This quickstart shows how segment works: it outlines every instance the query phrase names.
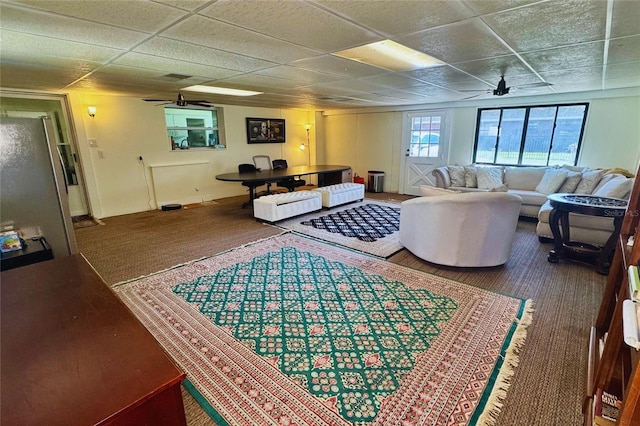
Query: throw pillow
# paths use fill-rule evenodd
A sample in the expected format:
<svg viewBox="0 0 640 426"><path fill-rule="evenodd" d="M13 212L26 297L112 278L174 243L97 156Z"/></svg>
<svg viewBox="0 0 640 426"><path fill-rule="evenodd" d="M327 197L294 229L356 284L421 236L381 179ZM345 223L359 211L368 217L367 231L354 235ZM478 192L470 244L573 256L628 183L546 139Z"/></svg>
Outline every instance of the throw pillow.
<svg viewBox="0 0 640 426"><path fill-rule="evenodd" d="M587 170L588 169L587 167L577 166L576 166L565 164L566 165L562 165L561 167L569 171L576 172L583 172Z"/></svg>
<svg viewBox="0 0 640 426"><path fill-rule="evenodd" d="M448 166L448 169L451 181L451 186L460 187L465 187L465 170L464 166Z"/></svg>
<svg viewBox="0 0 640 426"><path fill-rule="evenodd" d="M464 166L465 172L465 186L468 188L477 188L477 170L475 166Z"/></svg>
<svg viewBox="0 0 640 426"><path fill-rule="evenodd" d="M503 185L503 169L498 167L477 167L477 180L478 188L488 189L496 187Z"/></svg>
<svg viewBox="0 0 640 426"><path fill-rule="evenodd" d="M508 190L508 186L505 184L503 184L503 185L489 189L489 192L507 192Z"/></svg>
<svg viewBox="0 0 640 426"><path fill-rule="evenodd" d="M582 173L582 178L576 189L573 193L580 194L592 194L592 192L602 178L604 172L600 170L590 170Z"/></svg>
<svg viewBox="0 0 640 426"><path fill-rule="evenodd" d="M419 189L422 196L437 196L455 194L462 193L458 190L452 190L426 185L420 185Z"/></svg>
<svg viewBox="0 0 640 426"><path fill-rule="evenodd" d="M559 193L573 193L576 189L580 182L582 178L582 173L578 172L568 172L567 177L563 184L557 191Z"/></svg>
<svg viewBox="0 0 640 426"><path fill-rule="evenodd" d="M536 187L536 192L544 194L551 194L556 192L563 184L567 177L567 170L561 169L550 168L547 169L540 182Z"/></svg>
<svg viewBox="0 0 640 426"><path fill-rule="evenodd" d="M611 180L601 187L594 192L593 195L605 197L618 198L623 198L631 191L633 184L634 180L630 178L620 177Z"/></svg>

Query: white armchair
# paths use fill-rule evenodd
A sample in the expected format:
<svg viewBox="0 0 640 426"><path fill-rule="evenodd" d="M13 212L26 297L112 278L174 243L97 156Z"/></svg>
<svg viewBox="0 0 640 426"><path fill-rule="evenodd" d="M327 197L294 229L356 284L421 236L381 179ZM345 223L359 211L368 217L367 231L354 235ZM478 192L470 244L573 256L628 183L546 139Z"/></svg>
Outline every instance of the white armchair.
<svg viewBox="0 0 640 426"><path fill-rule="evenodd" d="M441 265L461 267L481 267L502 265L508 260L516 230L522 200L519 196L503 192L491 192L487 193L467 193L417 198L401 202L400 229L400 240L403 246L419 257L427 261Z"/></svg>

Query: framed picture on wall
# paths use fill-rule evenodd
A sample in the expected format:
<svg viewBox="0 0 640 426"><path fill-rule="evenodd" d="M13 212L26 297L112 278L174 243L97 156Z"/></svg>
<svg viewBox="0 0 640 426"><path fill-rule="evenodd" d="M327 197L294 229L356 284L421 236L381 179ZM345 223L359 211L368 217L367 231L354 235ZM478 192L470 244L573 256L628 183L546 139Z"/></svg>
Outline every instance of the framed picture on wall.
<svg viewBox="0 0 640 426"><path fill-rule="evenodd" d="M253 118L246 118L247 134L247 140L249 144L258 143L285 143L285 119Z"/></svg>

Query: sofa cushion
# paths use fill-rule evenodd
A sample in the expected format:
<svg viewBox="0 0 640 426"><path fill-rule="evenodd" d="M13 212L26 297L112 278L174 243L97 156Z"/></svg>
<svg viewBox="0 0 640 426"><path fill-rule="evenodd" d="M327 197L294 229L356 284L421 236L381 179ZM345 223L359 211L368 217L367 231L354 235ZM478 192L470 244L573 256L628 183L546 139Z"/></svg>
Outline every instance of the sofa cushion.
<svg viewBox="0 0 640 426"><path fill-rule="evenodd" d="M582 178L582 172L577 172L567 171L567 178L557 192L560 193L573 193L576 189L580 182Z"/></svg>
<svg viewBox="0 0 640 426"><path fill-rule="evenodd" d="M461 193L463 192L459 190L454 190L435 187L427 185L420 185L419 189L422 196L436 196L447 195Z"/></svg>
<svg viewBox="0 0 640 426"><path fill-rule="evenodd" d="M602 178L604 172L600 170L588 170L582 172L582 178L575 191L573 191L577 194L592 194L593 191Z"/></svg>
<svg viewBox="0 0 640 426"><path fill-rule="evenodd" d="M631 191L633 184L633 179L628 178L621 176L610 180L603 185L596 189L593 193L593 195L605 197L619 198L623 198Z"/></svg>
<svg viewBox="0 0 640 426"><path fill-rule="evenodd" d="M503 169L499 167L477 167L477 178L478 188L488 189L500 186L503 184Z"/></svg>
<svg viewBox="0 0 640 426"><path fill-rule="evenodd" d="M451 186L464 187L466 186L465 181L465 170L464 166L448 166L448 169L451 181Z"/></svg>
<svg viewBox="0 0 640 426"><path fill-rule="evenodd" d="M547 169L547 167L509 167L505 168L504 181L511 189L521 189L533 191L541 180Z"/></svg>
<svg viewBox="0 0 640 426"><path fill-rule="evenodd" d="M544 194L534 191L527 190L509 189L509 193L511 193L520 196L522 200L522 205L533 205L540 206L544 204L548 197Z"/></svg>
<svg viewBox="0 0 640 426"><path fill-rule="evenodd" d="M478 187L477 180L477 168L474 166L464 166L465 172L465 186L469 188L476 188Z"/></svg>
<svg viewBox="0 0 640 426"><path fill-rule="evenodd" d="M503 184L503 185L489 189L489 192L507 192L509 189L507 185L505 184Z"/></svg>
<svg viewBox="0 0 640 426"><path fill-rule="evenodd" d="M551 168L548 168L545 173L540 182L535 189L538 192L545 194L551 194L556 192L563 184L567 177L567 170Z"/></svg>

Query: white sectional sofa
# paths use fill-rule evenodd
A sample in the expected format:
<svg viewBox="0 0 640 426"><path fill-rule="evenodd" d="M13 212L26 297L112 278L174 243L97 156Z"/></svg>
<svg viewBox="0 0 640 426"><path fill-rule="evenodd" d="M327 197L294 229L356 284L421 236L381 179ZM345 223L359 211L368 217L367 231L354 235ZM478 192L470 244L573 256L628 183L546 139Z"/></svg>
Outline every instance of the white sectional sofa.
<svg viewBox="0 0 640 426"><path fill-rule="evenodd" d="M575 193L627 199L633 186L633 179L625 176L628 172L617 173L618 169L606 170L595 170L587 168L571 166L547 167L528 167L466 165L468 166L448 166L435 169L432 173L436 179L436 185L441 188L466 192L488 192L505 191L522 197L520 216L538 218L537 233L541 240L553 238L549 225L549 214L552 208L546 197L552 193ZM571 214L569 221L572 240L603 245L613 229L613 219L604 217L589 217Z"/></svg>

